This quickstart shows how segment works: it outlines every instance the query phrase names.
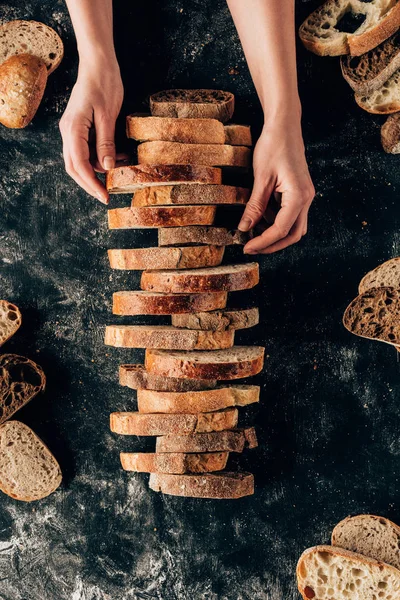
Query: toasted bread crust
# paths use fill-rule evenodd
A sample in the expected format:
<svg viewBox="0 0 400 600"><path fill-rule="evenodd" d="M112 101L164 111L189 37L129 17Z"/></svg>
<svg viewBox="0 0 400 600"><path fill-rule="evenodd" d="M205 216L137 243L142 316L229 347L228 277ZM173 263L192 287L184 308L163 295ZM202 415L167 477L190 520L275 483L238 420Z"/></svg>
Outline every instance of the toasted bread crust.
<svg viewBox="0 0 400 600"><path fill-rule="evenodd" d="M217 227L197 226L189 227L160 228L158 232L158 242L159 246L180 245L197 243L198 244L235 245L245 245L251 238L251 234L247 232L242 232L238 230L230 231L224 228Z"/></svg>
<svg viewBox="0 0 400 600"><path fill-rule="evenodd" d="M144 248L126 249L114 249L108 250L108 255L110 263L110 267L114 269L127 270L176 269L199 268L217 266L221 264L224 253L224 247L220 246L202 245L203 246L180 247L167 248L167 247Z"/></svg>
<svg viewBox="0 0 400 600"><path fill-rule="evenodd" d="M225 204L246 204L250 196L250 190L244 188L224 185L194 184L189 186L185 185L150 187L139 190L135 193L132 202L132 206L182 205Z"/></svg>
<svg viewBox="0 0 400 600"><path fill-rule="evenodd" d="M162 392L181 392L207 390L217 387L217 380L194 380L173 378L159 377L146 371L144 365L129 364L125 365L121 365L119 369L119 381L120 385L139 390L152 390Z"/></svg>
<svg viewBox="0 0 400 600"><path fill-rule="evenodd" d="M183 330L169 326L134 326L112 325L106 327L105 336L105 344L116 347L133 348L146 348L194 350L207 350L229 348L233 346L234 340L234 331L216 331Z"/></svg>
<svg viewBox="0 0 400 600"><path fill-rule="evenodd" d="M223 166L236 167L243 167L247 168L251 166L251 152L249 148L244 146L235 146L216 144L185 144L176 142L154 141L141 143L138 148L138 160L139 164L175 164L179 165L194 164L223 167Z"/></svg>
<svg viewBox="0 0 400 600"><path fill-rule="evenodd" d="M252 449L258 446L256 434L254 428L248 428L229 431L214 432L208 433L200 433L188 435L169 435L158 437L156 443L156 452L160 453L181 452L195 453L200 452L230 452L241 453L246 448Z"/></svg>
<svg viewBox="0 0 400 600"><path fill-rule="evenodd" d="M254 494L254 478L252 474L243 472L241 473L222 472L218 474L190 475L151 474L149 486L155 491L160 491L163 493L177 496L207 498L218 499L235 499Z"/></svg>
<svg viewBox="0 0 400 600"><path fill-rule="evenodd" d="M197 313L190 315L172 315L172 324L176 327L216 331L244 329L251 328L259 323L259 312L257 307L252 309L236 310L222 310L203 313Z"/></svg>
<svg viewBox="0 0 400 600"><path fill-rule="evenodd" d="M112 209L108 211L108 224L110 229L135 229L199 225L211 225L214 221L216 210L216 206L163 206L129 207Z"/></svg>
<svg viewBox="0 0 400 600"><path fill-rule="evenodd" d="M145 293L138 291L121 291L113 294L113 314L122 315L165 315L188 313L194 313L200 311L209 311L225 307L227 300L227 292L194 294L190 293L178 294L169 294Z"/></svg>
<svg viewBox="0 0 400 600"><path fill-rule="evenodd" d="M226 466L229 455L226 451L216 453L171 453L167 454L147 453L121 453L120 456L122 466L124 470L137 472L156 473L182 474L187 473L203 473L223 470Z"/></svg>
<svg viewBox="0 0 400 600"><path fill-rule="evenodd" d="M233 95L229 92L218 90L198 89L200 90L185 90L177 89L175 90L167 90L159 92L150 97L150 109L153 116L177 118L209 118L216 119L224 123L231 119L234 111L235 100Z"/></svg>

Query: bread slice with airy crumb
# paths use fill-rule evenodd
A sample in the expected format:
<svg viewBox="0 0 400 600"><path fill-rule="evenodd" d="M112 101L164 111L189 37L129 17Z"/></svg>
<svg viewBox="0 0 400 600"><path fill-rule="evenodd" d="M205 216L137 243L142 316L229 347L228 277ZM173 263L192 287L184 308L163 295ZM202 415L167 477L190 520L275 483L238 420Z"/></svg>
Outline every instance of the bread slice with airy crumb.
<svg viewBox="0 0 400 600"><path fill-rule="evenodd" d="M400 290L400 257L395 257L383 263L365 275L359 285L359 293L361 294L372 288L387 287L392 287Z"/></svg>
<svg viewBox="0 0 400 600"><path fill-rule="evenodd" d="M254 477L251 473L241 472L230 472L224 471L218 474L188 475L181 475L154 473L150 474L150 479L149 486L152 490L166 494L177 496L202 498L219 499L225 500L232 499L236 499L254 494Z"/></svg>
<svg viewBox="0 0 400 600"><path fill-rule="evenodd" d="M172 315L172 325L176 327L194 329L215 331L236 330L251 328L259 323L259 312L258 308L250 308L252 309L234 310L229 309L214 311L183 315Z"/></svg>
<svg viewBox="0 0 400 600"><path fill-rule="evenodd" d="M105 336L105 344L116 347L131 348L150 348L184 350L216 350L233 347L234 342L234 330L216 331L207 331L183 329L165 325L111 325L106 327Z"/></svg>
<svg viewBox="0 0 400 600"><path fill-rule="evenodd" d="M178 247L165 247L122 249L112 249L108 250L108 255L111 268L122 270L182 269L201 268L221 265L224 253L224 246L200 245L202 246Z"/></svg>
<svg viewBox="0 0 400 600"><path fill-rule="evenodd" d="M197 184L187 185L163 186L147 187L137 191L134 195L132 202L132 206L138 206L189 205L242 205L246 204L250 197L250 190L246 188L224 185Z"/></svg>
<svg viewBox="0 0 400 600"><path fill-rule="evenodd" d="M203 89L172 89L158 92L150 97L150 112L154 116L173 118L207 118L216 119L224 123L231 119L234 111L235 99L233 94L229 92L221 90Z"/></svg>
<svg viewBox="0 0 400 600"><path fill-rule="evenodd" d="M46 380L45 374L40 366L27 358L13 354L4 354L0 356L0 424L4 422L10 418L45 388Z"/></svg>
<svg viewBox="0 0 400 600"><path fill-rule="evenodd" d="M396 154L400 154L400 113L396 113L389 116L381 128L381 141L383 149L387 153Z"/></svg>
<svg viewBox="0 0 400 600"><path fill-rule="evenodd" d="M374 114L391 114L400 111L400 70L397 70L382 86L373 91L369 94L355 94L355 99L358 105L367 112Z"/></svg>
<svg viewBox="0 0 400 600"><path fill-rule="evenodd" d="M121 453L120 458L123 469L127 471L151 473L165 473L174 474L197 473L202 473L218 471L225 469L229 455L227 452L216 452L214 453L171 453L167 454L149 453Z"/></svg>
<svg viewBox="0 0 400 600"><path fill-rule="evenodd" d="M11 303L6 300L0 300L0 346L2 345L14 335L21 325L22 321L22 316L20 311L18 307Z"/></svg>
<svg viewBox="0 0 400 600"><path fill-rule="evenodd" d="M146 371L144 365L136 364L126 364L119 367L119 381L120 385L129 387L129 388L138 390L138 393L143 390L153 390L159 392L179 392L210 390L217 386L217 380L204 380L182 379L167 377L160 377Z"/></svg>
<svg viewBox="0 0 400 600"><path fill-rule="evenodd" d="M251 165L251 151L248 147L217 144L186 144L175 142L154 141L141 143L138 147L138 160L139 164L143 164L150 165L154 164L177 165L196 164L214 167L239 167L249 168Z"/></svg>

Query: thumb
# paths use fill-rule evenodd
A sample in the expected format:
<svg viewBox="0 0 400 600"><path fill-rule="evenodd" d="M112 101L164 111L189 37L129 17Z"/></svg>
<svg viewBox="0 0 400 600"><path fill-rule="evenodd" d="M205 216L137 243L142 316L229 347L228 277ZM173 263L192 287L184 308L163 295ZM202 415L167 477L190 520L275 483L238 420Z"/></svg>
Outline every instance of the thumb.
<svg viewBox="0 0 400 600"><path fill-rule="evenodd" d="M115 167L116 159L116 154L114 138L115 136L115 120L113 120L108 117L98 117L96 120L96 114L94 121L96 133L96 149L98 161L105 171Z"/></svg>
<svg viewBox="0 0 400 600"><path fill-rule="evenodd" d="M262 186L255 186L246 207L239 224L237 228L241 231L246 232L253 228L261 219L267 207L270 195L272 191L272 185L266 187Z"/></svg>

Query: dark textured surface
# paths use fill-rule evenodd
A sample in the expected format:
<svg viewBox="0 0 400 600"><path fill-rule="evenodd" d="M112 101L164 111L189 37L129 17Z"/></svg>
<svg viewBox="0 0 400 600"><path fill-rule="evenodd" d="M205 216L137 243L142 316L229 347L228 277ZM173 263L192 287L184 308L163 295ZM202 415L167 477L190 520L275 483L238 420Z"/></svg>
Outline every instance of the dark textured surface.
<svg viewBox="0 0 400 600"><path fill-rule="evenodd" d="M59 459L65 476L62 489L44 501L28 506L0 496L0 600L112 600L117 599L296 600L294 573L297 557L307 546L327 542L333 525L348 514L369 511L400 521L399 500L400 425L399 420L399 367L393 347L352 337L341 325L341 316L366 271L400 252L399 219L400 174L397 157L383 154L378 140L381 120L360 111L340 74L339 60L318 58L299 48L299 76L304 109L304 133L318 197L312 209L309 236L297 246L261 260L262 282L251 299L261 306L262 326L237 334L238 343L265 344L268 356L263 375L257 378L263 387L261 407L248 410L244 420L257 422L261 448L246 453L237 462L256 473L256 496L231 503L163 497L147 489L147 477L122 473L117 453L124 449L152 449L154 440L120 439L108 431L109 412L135 408L134 393L117 385L118 362L140 361L143 352L106 349L102 342L104 324L111 321L111 295L114 290L138 287L139 274L112 274L107 265L106 248L119 244L150 245L157 237L151 232L107 232L105 208L79 190L63 171L58 124L76 75L77 57L69 20L63 1L0 3L1 18L36 18L56 27L66 44L66 56L60 68L51 76L44 101L33 123L24 131L0 130L1 209L0 218L1 296L15 302L23 310L23 327L3 351L23 353L40 363L48 375L48 390L18 414L20 419L35 429ZM232 90L238 98L237 119L260 127L262 117L232 23L223 0L177 0L115 3L117 45L127 89L123 113L146 109L146 96L166 87L217 87ZM318 3L298 2L298 22ZM228 249L227 258L240 258L239 249ZM249 293L238 293L234 299L244 304Z"/></svg>

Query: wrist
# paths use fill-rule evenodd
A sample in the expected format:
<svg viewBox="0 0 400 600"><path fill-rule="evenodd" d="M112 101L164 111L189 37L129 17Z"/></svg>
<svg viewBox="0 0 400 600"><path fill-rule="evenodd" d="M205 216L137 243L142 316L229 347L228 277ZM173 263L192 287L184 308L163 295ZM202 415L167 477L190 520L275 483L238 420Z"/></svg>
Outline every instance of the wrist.
<svg viewBox="0 0 400 600"><path fill-rule="evenodd" d="M104 72L119 72L119 67L114 48L107 50L100 45L87 43L78 47L79 57L79 69L90 69L96 71L101 71L104 75Z"/></svg>

